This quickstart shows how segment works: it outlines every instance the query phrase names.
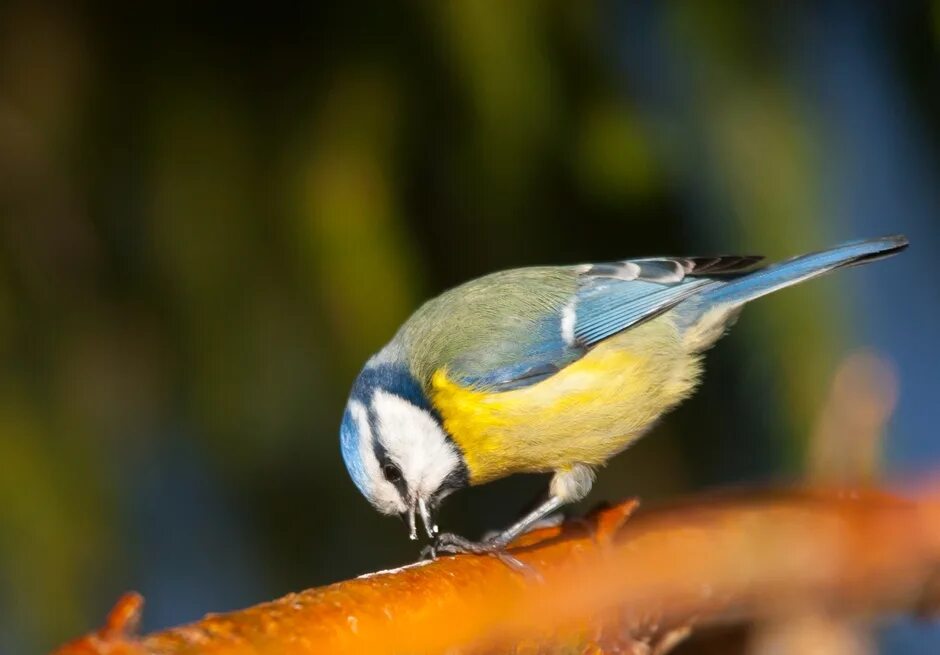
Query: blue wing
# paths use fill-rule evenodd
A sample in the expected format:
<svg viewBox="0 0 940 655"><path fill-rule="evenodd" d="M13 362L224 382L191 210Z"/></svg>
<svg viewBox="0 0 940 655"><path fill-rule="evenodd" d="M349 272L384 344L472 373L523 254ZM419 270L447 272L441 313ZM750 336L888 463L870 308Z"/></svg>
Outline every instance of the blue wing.
<svg viewBox="0 0 940 655"><path fill-rule="evenodd" d="M493 391L504 391L531 385L547 378L581 357L595 345L613 335L664 313L689 297L724 284L708 276L742 273L761 260L757 257L715 257L711 258L650 258L578 267L576 289L565 304L548 309L543 319L522 334L513 334L507 345L510 350L497 358L491 354L467 353L467 367L456 361L450 371L467 371L461 378L461 383ZM483 372L469 362L483 356L495 365Z"/></svg>
<svg viewBox="0 0 940 655"><path fill-rule="evenodd" d="M527 386L545 379L581 357L595 345L616 334L653 318L689 300L682 318L686 326L693 323L715 305L734 307L775 291L842 267L869 262L895 254L907 247L908 241L902 234L842 244L831 249L794 258L757 271L750 271L762 259L758 257L673 258L637 259L570 269L577 278L575 284L561 294L561 300L546 307L544 316L534 325L517 326L506 332L497 330L484 352L468 353L465 367L455 367L464 383L499 391Z"/></svg>

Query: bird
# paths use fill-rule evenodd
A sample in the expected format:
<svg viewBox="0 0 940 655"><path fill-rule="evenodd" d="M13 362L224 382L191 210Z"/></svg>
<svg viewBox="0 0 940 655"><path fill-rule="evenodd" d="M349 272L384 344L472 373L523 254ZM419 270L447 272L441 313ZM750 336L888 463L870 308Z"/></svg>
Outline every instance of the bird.
<svg viewBox="0 0 940 655"><path fill-rule="evenodd" d="M867 263L896 254L909 246L903 234L850 242L764 267L759 256L649 257L593 264L517 268L488 274L441 293L420 306L382 349L369 359L353 383L340 426L341 453L354 485L380 513L404 517L412 540L417 539L417 516L433 545L432 554L500 554L516 538L568 504L582 500L591 490L597 469L639 439L664 414L694 393L702 378L704 352L725 334L747 302L837 269ZM433 516L447 496L464 487L481 485L518 473L552 473L545 500L510 526L478 542L439 530Z"/></svg>

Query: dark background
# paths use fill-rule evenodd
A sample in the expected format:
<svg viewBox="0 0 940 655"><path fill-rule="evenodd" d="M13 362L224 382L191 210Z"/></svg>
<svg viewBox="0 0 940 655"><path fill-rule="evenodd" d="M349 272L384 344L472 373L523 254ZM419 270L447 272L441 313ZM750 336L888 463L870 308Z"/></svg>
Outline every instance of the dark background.
<svg viewBox="0 0 940 655"><path fill-rule="evenodd" d="M866 467L903 486L940 465L940 443L931 417L940 391L937 374L940 110L940 2L582 2L522 1L317 3L249 8L233 4L0 2L0 653L39 652L97 625L119 593L132 588L146 595L145 629L155 629L414 559L418 550L398 521L377 516L350 483L339 454L337 428L349 386L359 368L421 300L470 277L510 266L606 260L638 255L743 252L783 257L865 236L904 231L914 246L898 259L844 272L758 302L711 355L704 389L604 471L586 505L639 493L647 502L722 484L795 480L833 468L814 459L813 434L829 433L839 376L853 381L859 360L889 424L873 420L874 446L845 442L840 453L870 455ZM545 481L532 476L501 482L453 496L441 517L444 528L471 534L509 522ZM939 631L904 623L880 636L884 652L936 653Z"/></svg>

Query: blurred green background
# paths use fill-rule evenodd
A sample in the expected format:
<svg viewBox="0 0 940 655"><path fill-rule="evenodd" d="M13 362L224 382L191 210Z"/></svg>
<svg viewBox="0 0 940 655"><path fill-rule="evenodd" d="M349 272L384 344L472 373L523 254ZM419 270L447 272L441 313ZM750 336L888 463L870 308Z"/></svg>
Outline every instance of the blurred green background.
<svg viewBox="0 0 940 655"><path fill-rule="evenodd" d="M361 365L423 299L475 275L519 265L596 261L651 254L759 253L779 258L864 236L905 231L915 245L899 259L840 274L757 303L712 354L703 391L603 472L587 505L638 493L649 501L724 483L799 479L839 361L858 348L872 348L895 369L901 392L880 468L900 482L940 465L940 447L927 412L940 394L935 337L940 331L940 267L933 253L940 244L940 2L584 2L520 1L296 3L250 8L231 3L1 2L0 20L0 653L40 652L99 624L111 603L128 588L146 595L145 629L154 629L414 559L418 551L399 522L377 516L350 483L338 452L338 425L348 388ZM511 520L546 481L529 476L453 496L440 518L446 529L473 534ZM885 652L936 652L937 633L903 624L881 637Z"/></svg>

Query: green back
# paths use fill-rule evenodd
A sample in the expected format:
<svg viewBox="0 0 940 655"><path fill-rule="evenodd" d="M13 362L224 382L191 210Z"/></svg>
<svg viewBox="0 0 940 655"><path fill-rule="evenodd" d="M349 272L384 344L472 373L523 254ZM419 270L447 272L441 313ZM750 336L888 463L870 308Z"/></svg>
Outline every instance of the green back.
<svg viewBox="0 0 940 655"><path fill-rule="evenodd" d="M473 280L447 291L425 303L404 324L388 348L404 353L411 371L423 385L427 385L435 371L443 367L462 377L475 377L496 369L515 366L535 350L563 346L560 330L560 318L563 307L572 298L578 287L576 267L561 267L535 267L496 272Z"/></svg>

